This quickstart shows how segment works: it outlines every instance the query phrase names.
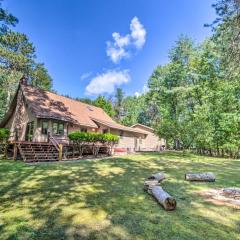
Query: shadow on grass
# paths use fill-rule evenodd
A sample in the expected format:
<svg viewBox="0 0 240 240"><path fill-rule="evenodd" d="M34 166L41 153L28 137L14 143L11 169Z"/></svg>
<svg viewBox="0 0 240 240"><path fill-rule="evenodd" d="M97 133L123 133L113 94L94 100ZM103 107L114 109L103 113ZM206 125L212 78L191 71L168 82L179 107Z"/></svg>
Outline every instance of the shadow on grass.
<svg viewBox="0 0 240 240"><path fill-rule="evenodd" d="M0 210L1 214L0 221L1 239L237 239L239 232L239 221L236 215L240 212L226 207L218 207L206 202L193 192L199 189L211 187L230 186L235 185L239 175L239 161L233 161L225 159L212 159L188 154L184 156L180 153L168 152L160 154L143 154L93 161L85 161L74 163L61 163L30 166L19 163L4 161L0 162ZM165 212L152 198L143 191L143 183L145 178L155 171L164 171L168 179L163 184L164 188L177 199L178 205L177 210L173 212ZM217 176L217 183L191 183L184 181L184 173L193 171L213 171Z"/></svg>

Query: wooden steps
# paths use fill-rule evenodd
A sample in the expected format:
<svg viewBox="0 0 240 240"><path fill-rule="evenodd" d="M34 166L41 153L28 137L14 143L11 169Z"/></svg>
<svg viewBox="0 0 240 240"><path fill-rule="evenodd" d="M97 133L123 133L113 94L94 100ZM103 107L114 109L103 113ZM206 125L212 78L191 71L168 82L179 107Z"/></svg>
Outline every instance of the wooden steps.
<svg viewBox="0 0 240 240"><path fill-rule="evenodd" d="M39 162L58 161L59 159L59 155L58 151L54 145L47 143L37 143L26 142L22 143L18 143L17 146L19 150L21 156L25 162Z"/></svg>

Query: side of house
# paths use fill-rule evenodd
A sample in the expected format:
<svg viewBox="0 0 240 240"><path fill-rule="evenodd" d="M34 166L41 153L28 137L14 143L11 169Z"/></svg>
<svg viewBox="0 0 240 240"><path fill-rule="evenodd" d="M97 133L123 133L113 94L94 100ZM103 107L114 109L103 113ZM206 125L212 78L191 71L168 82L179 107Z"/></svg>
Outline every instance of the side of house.
<svg viewBox="0 0 240 240"><path fill-rule="evenodd" d="M161 138L160 138L154 133L154 129L144 125L140 124L136 124L131 127L146 133L145 137L143 138L139 138L135 140L136 142L136 151L159 151L164 150L166 146L166 142L165 139Z"/></svg>

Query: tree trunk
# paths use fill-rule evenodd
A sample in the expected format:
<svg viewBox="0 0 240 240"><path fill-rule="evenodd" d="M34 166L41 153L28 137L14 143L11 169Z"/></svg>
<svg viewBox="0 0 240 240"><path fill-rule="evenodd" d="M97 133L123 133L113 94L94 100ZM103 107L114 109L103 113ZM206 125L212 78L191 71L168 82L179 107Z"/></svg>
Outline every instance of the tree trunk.
<svg viewBox="0 0 240 240"><path fill-rule="evenodd" d="M191 173L185 174L185 180L190 181L201 181L214 182L215 180L215 175L213 173L209 172L210 173Z"/></svg>
<svg viewBox="0 0 240 240"><path fill-rule="evenodd" d="M163 181L165 178L164 174L160 172L153 174L149 177L148 178L148 179L157 180L159 182Z"/></svg>
<svg viewBox="0 0 240 240"><path fill-rule="evenodd" d="M169 210L174 210L176 207L176 200L172 197L159 186L154 186L152 189L152 194L156 199L164 208L164 209Z"/></svg>

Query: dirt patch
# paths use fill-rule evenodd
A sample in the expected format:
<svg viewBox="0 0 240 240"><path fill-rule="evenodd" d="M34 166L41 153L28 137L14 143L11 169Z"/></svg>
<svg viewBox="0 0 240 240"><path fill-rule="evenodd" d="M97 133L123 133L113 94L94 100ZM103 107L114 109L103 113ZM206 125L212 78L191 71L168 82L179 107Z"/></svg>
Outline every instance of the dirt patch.
<svg viewBox="0 0 240 240"><path fill-rule="evenodd" d="M206 201L210 202L216 205L220 205L229 206L235 208L240 209L240 188L224 188L222 189L207 189L199 191L198 194L203 197Z"/></svg>

